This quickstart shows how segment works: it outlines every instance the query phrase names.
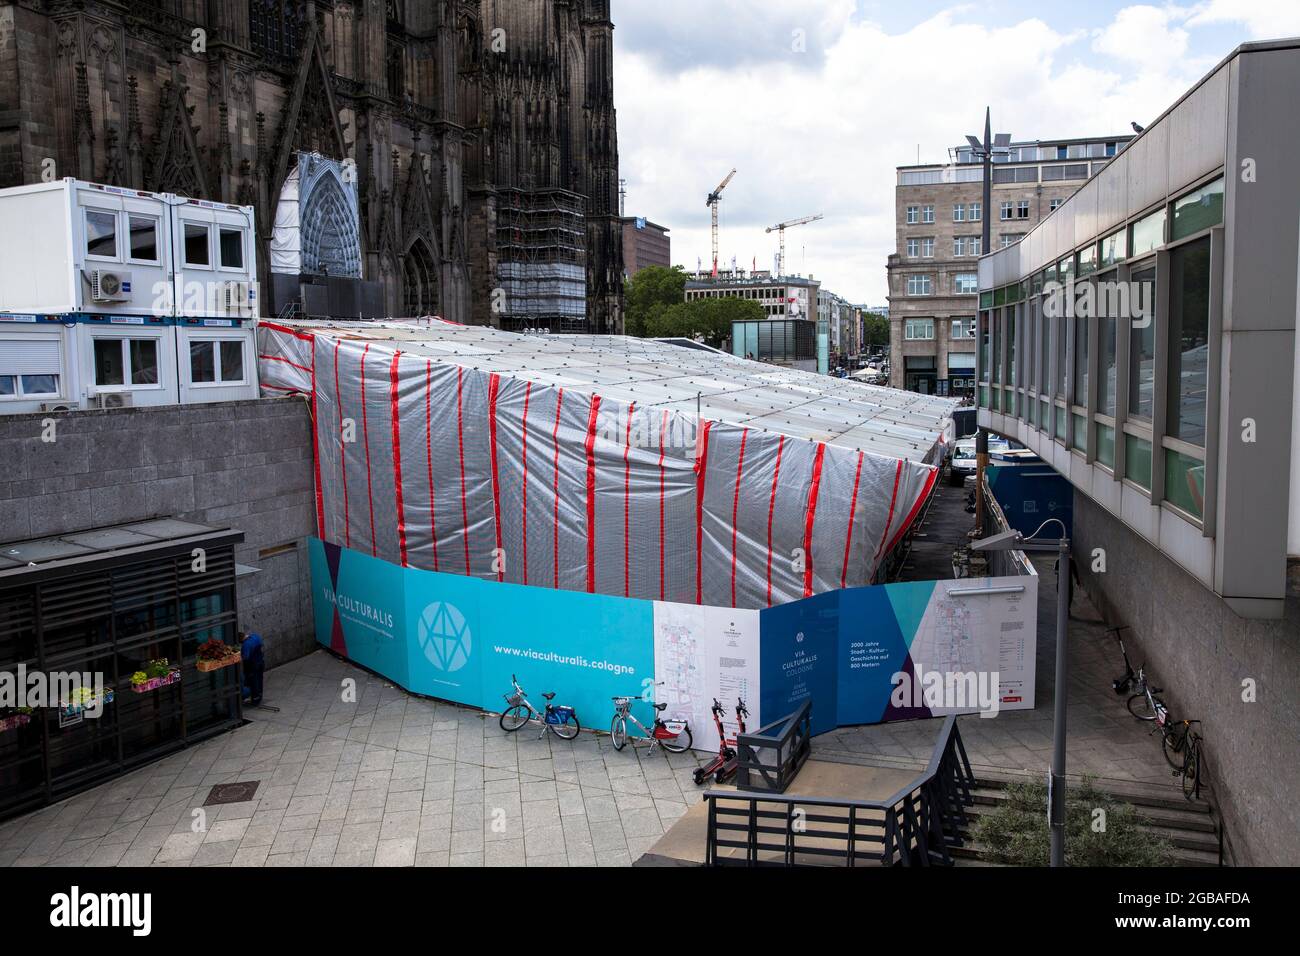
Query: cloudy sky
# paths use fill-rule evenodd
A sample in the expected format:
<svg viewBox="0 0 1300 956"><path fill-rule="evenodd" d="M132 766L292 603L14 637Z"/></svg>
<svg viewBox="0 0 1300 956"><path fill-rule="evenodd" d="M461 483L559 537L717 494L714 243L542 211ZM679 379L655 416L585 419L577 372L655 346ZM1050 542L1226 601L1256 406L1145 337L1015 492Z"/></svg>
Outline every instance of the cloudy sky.
<svg viewBox="0 0 1300 956"><path fill-rule="evenodd" d="M621 175L627 180L626 214L645 216L671 229L673 261L691 269L710 260L709 216L704 199L732 167L739 170L721 202L720 263L771 269L778 241L762 227L818 212L825 220L787 231L787 268L819 277L825 286L853 301L878 306L886 301L885 261L894 244L894 167L908 163L946 161L948 148L982 129L984 106L991 106L995 132L1008 132L1014 140L1119 134L1152 120L1241 41L1300 35L1300 0L1212 0L1160 6L1108 0L981 0L979 4L915 0L612 0Z"/></svg>

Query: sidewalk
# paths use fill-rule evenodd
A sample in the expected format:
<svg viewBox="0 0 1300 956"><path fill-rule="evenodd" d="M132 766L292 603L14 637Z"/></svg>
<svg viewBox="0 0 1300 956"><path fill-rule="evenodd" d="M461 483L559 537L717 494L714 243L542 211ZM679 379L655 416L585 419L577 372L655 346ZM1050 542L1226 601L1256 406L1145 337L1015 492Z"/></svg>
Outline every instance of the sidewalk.
<svg viewBox="0 0 1300 956"><path fill-rule="evenodd" d="M690 776L698 761L692 753L669 757L641 746L615 753L607 736L584 733L570 743L549 735L538 741L536 726L506 735L495 720L471 709L410 696L377 677L320 651L267 673L265 700L282 711L249 710L247 725L51 807L0 824L0 865L132 866L273 865L365 866L416 865L630 865L700 796ZM251 801L204 807L206 828L193 833L195 813L216 783L258 782ZM357 703L341 702L341 680L356 679ZM607 715L579 715L599 725Z"/></svg>

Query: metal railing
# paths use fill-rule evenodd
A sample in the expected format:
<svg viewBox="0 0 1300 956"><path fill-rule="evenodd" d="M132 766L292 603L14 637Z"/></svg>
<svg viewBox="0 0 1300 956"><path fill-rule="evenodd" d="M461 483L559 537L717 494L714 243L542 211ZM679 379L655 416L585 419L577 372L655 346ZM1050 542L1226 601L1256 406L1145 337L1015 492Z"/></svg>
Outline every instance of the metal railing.
<svg viewBox="0 0 1300 956"><path fill-rule="evenodd" d="M968 822L966 808L971 805L974 777L953 715L946 719L926 771L886 800L877 801L711 790L703 795L708 807L705 866L911 865L952 865L949 847L962 843L961 832Z"/></svg>
<svg viewBox="0 0 1300 956"><path fill-rule="evenodd" d="M737 768L736 785L740 790L783 793L808 757L811 749L811 700L806 700L796 711L753 732L739 734L737 738Z"/></svg>

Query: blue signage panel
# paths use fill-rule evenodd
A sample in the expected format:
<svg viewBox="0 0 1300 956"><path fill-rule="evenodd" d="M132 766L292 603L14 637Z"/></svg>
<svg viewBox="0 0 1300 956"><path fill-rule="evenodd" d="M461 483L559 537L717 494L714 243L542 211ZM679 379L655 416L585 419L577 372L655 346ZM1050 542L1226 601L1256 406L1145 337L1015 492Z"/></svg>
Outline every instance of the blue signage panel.
<svg viewBox="0 0 1300 956"><path fill-rule="evenodd" d="M839 592L833 591L787 604L764 609L760 613L760 686L761 714L770 722L792 712L806 700L813 700L811 719L813 734L821 733L838 727L836 699L837 691L836 673L839 636Z"/></svg>

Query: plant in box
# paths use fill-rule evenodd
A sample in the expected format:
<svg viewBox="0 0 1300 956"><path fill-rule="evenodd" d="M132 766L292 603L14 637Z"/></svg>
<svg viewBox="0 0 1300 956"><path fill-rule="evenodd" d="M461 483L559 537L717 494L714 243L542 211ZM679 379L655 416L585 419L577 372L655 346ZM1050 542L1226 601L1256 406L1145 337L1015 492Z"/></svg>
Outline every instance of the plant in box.
<svg viewBox="0 0 1300 956"><path fill-rule="evenodd" d="M34 709L30 707L17 707L10 709L0 709L0 733L21 727L29 723Z"/></svg>
<svg viewBox="0 0 1300 956"><path fill-rule="evenodd" d="M97 694L91 687L81 686L74 689L67 700L59 699L59 709L62 717L77 717L84 712L114 701L114 690L110 688L104 688Z"/></svg>
<svg viewBox="0 0 1300 956"><path fill-rule="evenodd" d="M216 639L212 639L199 646L197 653L198 660L197 669L201 672L207 672L223 668L238 663L241 657L241 648L234 645L227 645Z"/></svg>
<svg viewBox="0 0 1300 956"><path fill-rule="evenodd" d="M181 677L181 671L179 667L170 664L167 658L159 658L148 661L143 669L133 673L131 677L132 690L137 693L146 693L179 681Z"/></svg>

